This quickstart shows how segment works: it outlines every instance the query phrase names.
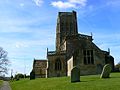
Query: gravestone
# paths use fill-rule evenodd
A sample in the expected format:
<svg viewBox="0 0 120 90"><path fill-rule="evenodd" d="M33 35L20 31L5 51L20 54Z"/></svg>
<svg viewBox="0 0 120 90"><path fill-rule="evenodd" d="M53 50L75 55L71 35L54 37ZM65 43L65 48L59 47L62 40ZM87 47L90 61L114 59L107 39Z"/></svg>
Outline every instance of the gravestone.
<svg viewBox="0 0 120 90"><path fill-rule="evenodd" d="M75 66L71 71L71 82L80 82L80 69L79 68Z"/></svg>
<svg viewBox="0 0 120 90"><path fill-rule="evenodd" d="M110 65L108 64L106 64L103 68L100 78L109 78L111 70L112 70Z"/></svg>

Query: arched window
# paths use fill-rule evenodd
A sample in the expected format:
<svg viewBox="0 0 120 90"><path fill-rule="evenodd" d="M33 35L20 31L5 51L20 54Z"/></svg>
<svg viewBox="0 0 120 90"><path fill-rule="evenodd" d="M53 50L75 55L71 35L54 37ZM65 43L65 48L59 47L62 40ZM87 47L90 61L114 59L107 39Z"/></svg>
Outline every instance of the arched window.
<svg viewBox="0 0 120 90"><path fill-rule="evenodd" d="M61 70L61 63L60 59L57 59L55 62L55 70Z"/></svg>

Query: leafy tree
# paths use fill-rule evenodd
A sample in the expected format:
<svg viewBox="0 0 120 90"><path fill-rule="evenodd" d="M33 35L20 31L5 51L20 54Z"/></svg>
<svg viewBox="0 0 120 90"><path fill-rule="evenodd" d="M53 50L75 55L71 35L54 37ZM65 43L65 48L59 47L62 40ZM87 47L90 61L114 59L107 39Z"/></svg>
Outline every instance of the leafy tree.
<svg viewBox="0 0 120 90"><path fill-rule="evenodd" d="M15 75L15 78L19 77L20 78L24 78L24 74L19 73Z"/></svg>
<svg viewBox="0 0 120 90"><path fill-rule="evenodd" d="M19 73L15 75L14 78L16 80L18 80L22 78L27 78L31 77L26 75L26 74Z"/></svg>
<svg viewBox="0 0 120 90"><path fill-rule="evenodd" d="M1 48L0 46L0 75L3 74L7 74L8 69L9 61L7 57L7 53L8 55L7 51L3 50L2 46Z"/></svg>
<svg viewBox="0 0 120 90"><path fill-rule="evenodd" d="M117 62L119 63L115 65L115 67L116 71L120 71L120 62Z"/></svg>

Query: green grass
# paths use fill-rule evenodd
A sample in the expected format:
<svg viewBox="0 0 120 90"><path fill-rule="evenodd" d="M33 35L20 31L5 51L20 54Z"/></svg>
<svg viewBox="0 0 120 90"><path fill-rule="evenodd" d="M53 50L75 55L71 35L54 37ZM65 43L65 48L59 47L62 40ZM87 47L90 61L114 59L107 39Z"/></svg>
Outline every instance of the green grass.
<svg viewBox="0 0 120 90"><path fill-rule="evenodd" d="M73 83L70 82L70 77L66 77L54 78L40 78L33 80L26 79L26 80L15 81L10 83L12 88L12 90L120 90L120 73L112 73L111 76L111 78L107 79L102 79L98 78L101 76L97 75L81 76L80 78L81 82Z"/></svg>
<svg viewBox="0 0 120 90"><path fill-rule="evenodd" d="M0 88L3 82L3 80L0 80Z"/></svg>

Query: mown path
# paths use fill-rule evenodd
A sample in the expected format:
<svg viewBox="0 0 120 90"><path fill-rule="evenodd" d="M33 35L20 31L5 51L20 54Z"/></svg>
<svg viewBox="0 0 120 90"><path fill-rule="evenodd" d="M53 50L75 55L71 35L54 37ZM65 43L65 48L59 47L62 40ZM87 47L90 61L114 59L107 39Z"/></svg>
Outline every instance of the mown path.
<svg viewBox="0 0 120 90"><path fill-rule="evenodd" d="M0 90L12 90L8 82L7 81L3 81L3 83L1 87L0 86Z"/></svg>

